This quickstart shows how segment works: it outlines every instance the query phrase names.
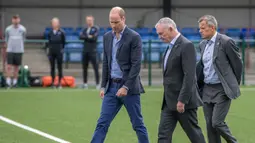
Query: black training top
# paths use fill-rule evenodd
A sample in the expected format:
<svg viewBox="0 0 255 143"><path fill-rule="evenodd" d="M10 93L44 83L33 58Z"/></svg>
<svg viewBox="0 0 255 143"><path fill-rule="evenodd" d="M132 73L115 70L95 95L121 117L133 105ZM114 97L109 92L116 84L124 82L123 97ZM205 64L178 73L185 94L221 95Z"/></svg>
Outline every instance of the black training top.
<svg viewBox="0 0 255 143"><path fill-rule="evenodd" d="M63 30L60 29L56 31L52 30L50 31L48 35L49 45L49 52L53 53L57 53L62 52L62 51L64 48L66 40L65 38L65 34Z"/></svg>

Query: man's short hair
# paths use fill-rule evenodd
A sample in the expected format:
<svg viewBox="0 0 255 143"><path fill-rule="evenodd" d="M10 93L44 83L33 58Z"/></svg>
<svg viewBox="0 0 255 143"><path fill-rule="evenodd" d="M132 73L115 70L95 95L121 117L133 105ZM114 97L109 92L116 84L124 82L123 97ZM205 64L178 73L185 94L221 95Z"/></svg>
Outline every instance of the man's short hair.
<svg viewBox="0 0 255 143"><path fill-rule="evenodd" d="M218 23L215 17L211 15L205 15L201 17L200 17L198 21L198 23L203 22L201 21L206 21L209 26L214 26L216 30L218 27Z"/></svg>
<svg viewBox="0 0 255 143"><path fill-rule="evenodd" d="M87 14L86 19L88 18L92 18L92 20L95 20L94 16L90 15L88 15Z"/></svg>
<svg viewBox="0 0 255 143"><path fill-rule="evenodd" d="M86 17L90 17L95 18L91 15L87 15Z"/></svg>
<svg viewBox="0 0 255 143"><path fill-rule="evenodd" d="M17 19L21 17L17 14L12 16L13 19Z"/></svg>
<svg viewBox="0 0 255 143"><path fill-rule="evenodd" d="M162 18L156 23L155 28L160 24L162 24L166 27L168 28L171 27L177 30L177 27L175 22L173 22L175 21L168 17L164 17Z"/></svg>

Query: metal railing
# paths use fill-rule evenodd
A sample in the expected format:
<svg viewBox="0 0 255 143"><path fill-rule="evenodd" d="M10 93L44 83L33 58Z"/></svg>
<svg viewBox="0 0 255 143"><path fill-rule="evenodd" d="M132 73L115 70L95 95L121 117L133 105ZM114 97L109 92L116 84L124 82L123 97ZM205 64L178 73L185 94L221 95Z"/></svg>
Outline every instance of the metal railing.
<svg viewBox="0 0 255 143"><path fill-rule="evenodd" d="M152 48L152 43L162 43L162 41L156 40L145 40L144 39L143 44L147 44L148 42L148 48L143 48L144 58L143 63L145 68L146 66L147 63L148 65L148 85L151 86L152 84L152 62L151 58ZM243 66L242 81L242 85L245 85L245 50L250 44L255 43L255 41L254 39L250 39L240 40L238 39L234 41L236 41L241 49ZM80 48L75 49L75 48L73 49L65 49L66 58L67 58L65 62L65 68L68 68L68 64L70 63L70 53L72 53L74 51L78 52L82 52L82 49ZM40 43L44 44L48 43L48 40L25 40L25 43ZM83 41L81 40L69 40L65 42L68 44L69 43L83 43ZM195 45L198 44L199 44L200 40L191 40ZM160 54L159 58L162 58L162 50L161 52L159 47L158 50L158 51ZM0 43L6 42L4 40L0 40ZM159 67L161 64L161 59L159 59ZM98 43L102 43L102 41L98 41ZM196 48L198 47L196 46L195 46Z"/></svg>

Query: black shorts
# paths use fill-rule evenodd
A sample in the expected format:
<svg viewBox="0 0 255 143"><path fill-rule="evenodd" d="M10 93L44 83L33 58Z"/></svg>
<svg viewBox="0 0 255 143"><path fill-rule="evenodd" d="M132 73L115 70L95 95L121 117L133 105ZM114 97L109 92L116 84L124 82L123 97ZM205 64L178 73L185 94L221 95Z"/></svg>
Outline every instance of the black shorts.
<svg viewBox="0 0 255 143"><path fill-rule="evenodd" d="M11 65L15 65L18 66L22 64L22 53L12 53L8 52L7 55L7 64Z"/></svg>

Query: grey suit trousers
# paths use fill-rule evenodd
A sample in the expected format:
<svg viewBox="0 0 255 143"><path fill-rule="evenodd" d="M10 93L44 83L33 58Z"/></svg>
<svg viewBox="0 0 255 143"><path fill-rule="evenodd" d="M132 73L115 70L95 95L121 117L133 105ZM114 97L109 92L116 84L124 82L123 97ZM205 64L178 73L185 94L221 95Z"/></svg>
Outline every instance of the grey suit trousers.
<svg viewBox="0 0 255 143"><path fill-rule="evenodd" d="M236 138L232 135L229 128L225 122L224 122L230 107L231 103L231 99L230 99L226 96L223 88L221 84L205 84L204 88L203 89L203 98L204 106L203 106L205 118L206 122L208 139L209 143L221 143L221 135L227 142L228 143L237 143L237 142Z"/></svg>
<svg viewBox="0 0 255 143"><path fill-rule="evenodd" d="M163 109L161 113L161 119L160 124L158 130L158 143L172 143L172 135L178 121L190 140L191 143L205 143L205 139L202 132L201 128L198 126L197 113L197 108L195 109L188 109L183 113L178 113L177 111L171 110L164 104L163 107Z"/></svg>

